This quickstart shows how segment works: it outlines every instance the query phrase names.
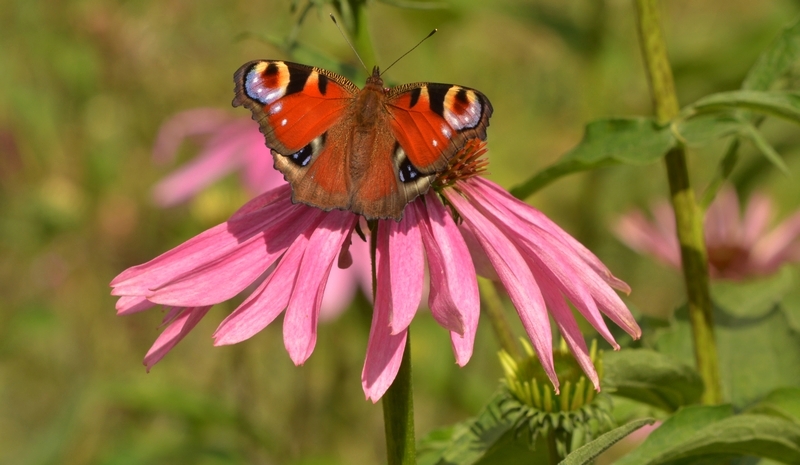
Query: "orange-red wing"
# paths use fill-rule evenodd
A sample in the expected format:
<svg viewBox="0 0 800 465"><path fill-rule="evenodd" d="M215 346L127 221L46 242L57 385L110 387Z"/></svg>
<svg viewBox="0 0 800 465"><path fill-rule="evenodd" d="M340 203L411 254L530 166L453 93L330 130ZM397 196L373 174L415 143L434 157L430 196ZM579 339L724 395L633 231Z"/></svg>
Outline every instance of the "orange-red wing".
<svg viewBox="0 0 800 465"><path fill-rule="evenodd" d="M447 162L469 139L476 138L485 139L489 118L492 113L492 107L485 95L473 89L449 84L423 83L413 83L390 89L388 105L392 118L391 127L394 135L412 163L420 172L427 174L443 170L447 166Z"/></svg>
<svg viewBox="0 0 800 465"><path fill-rule="evenodd" d="M323 69L282 61L253 61L241 66L234 76L236 94L233 102L234 106L243 105L252 111L254 120L258 121L270 148L282 154L287 155L301 150L333 125L344 115L344 111L358 91L357 87L344 77Z"/></svg>

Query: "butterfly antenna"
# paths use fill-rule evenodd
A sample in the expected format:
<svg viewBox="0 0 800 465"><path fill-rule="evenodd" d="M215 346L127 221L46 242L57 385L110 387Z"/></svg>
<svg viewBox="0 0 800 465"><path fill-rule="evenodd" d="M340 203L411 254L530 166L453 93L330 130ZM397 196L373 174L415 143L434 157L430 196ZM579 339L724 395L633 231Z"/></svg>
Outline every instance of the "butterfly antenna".
<svg viewBox="0 0 800 465"><path fill-rule="evenodd" d="M338 24L333 14L330 14L330 17L336 26L343 38L353 51L359 61L369 74L369 70L366 66L358 53L355 48L344 33Z"/></svg>
<svg viewBox="0 0 800 465"><path fill-rule="evenodd" d="M426 40L435 34L439 29L433 29L429 34L413 47L402 55L382 71L381 75L387 71L399 61L415 49L420 45Z"/></svg>

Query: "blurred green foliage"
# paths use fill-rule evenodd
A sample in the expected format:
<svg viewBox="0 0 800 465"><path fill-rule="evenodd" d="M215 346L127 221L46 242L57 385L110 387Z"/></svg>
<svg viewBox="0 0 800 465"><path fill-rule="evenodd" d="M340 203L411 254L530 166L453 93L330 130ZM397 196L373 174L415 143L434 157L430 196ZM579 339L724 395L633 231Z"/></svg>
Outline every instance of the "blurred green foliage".
<svg viewBox="0 0 800 465"><path fill-rule="evenodd" d="M301 26L296 23L306 3L271 1L192 2L188 0L136 1L3 1L0 9L0 464L94 464L175 463L208 464L279 463L309 464L374 463L384 460L381 408L364 401L359 378L369 328L370 306L362 297L339 320L321 325L316 352L304 367L294 368L283 348L279 323L236 347L212 348L210 334L233 304L218 305L183 342L147 375L140 359L159 332L159 311L117 318L107 284L121 270L147 260L221 220L237 208L244 197L233 177L187 205L164 211L153 207L149 190L166 170L151 163L150 150L159 125L175 112L198 106L228 107L232 97L232 72L248 59L287 58L286 37L294 36L294 57L321 60L310 64L344 63L358 84L364 79L351 52L327 18L330 7L309 9ZM489 132L491 178L510 188L576 146L588 121L603 117L650 114L650 102L638 49L631 2L619 0L466 1L437 10L403 9L382 3L370 3L361 22L378 63L384 67L436 26L440 33L393 68L387 77L392 84L416 81L452 82L481 89L496 108ZM682 301L680 276L626 250L608 232L610 221L633 205L644 205L668 191L662 167L616 167L565 177L528 199L593 250L634 289L629 302L648 316L665 317ZM666 34L680 98L685 105L708 93L737 89L756 56L800 9L796 1L675 0L663 3ZM455 366L446 333L425 313L412 324L417 436L477 412L502 375L495 358L497 347L487 325L480 326L474 358L464 370ZM744 145L740 165L732 176L741 191L766 190L779 202L779 214L797 207L800 186L774 169L752 146ZM787 122L768 120L762 127L792 173L800 172L799 133ZM711 178L725 146L720 143L691 149L691 169L702 182Z"/></svg>

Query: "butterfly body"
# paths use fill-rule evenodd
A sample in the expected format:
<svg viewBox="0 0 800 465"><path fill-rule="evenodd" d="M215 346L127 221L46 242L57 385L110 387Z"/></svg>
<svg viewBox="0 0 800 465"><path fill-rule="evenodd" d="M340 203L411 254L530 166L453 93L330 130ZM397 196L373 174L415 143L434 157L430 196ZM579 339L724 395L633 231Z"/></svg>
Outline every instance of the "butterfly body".
<svg viewBox="0 0 800 465"><path fill-rule="evenodd" d="M377 66L361 90L343 76L323 69L288 62L263 60L246 63L236 73L234 106L244 105L253 112L253 119L258 121L274 159L275 166L292 186L293 200L327 210L344 209L369 218L401 218L405 205L428 190L436 174L447 168L448 160L471 138L485 138L492 107L487 98L476 90L445 84L417 83L385 89Z"/></svg>

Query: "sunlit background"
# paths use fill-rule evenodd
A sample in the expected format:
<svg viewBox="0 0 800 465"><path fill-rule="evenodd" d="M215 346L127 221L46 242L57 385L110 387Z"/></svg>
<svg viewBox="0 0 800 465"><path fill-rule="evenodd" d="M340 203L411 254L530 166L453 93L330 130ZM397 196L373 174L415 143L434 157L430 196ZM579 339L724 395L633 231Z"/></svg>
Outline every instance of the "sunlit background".
<svg viewBox="0 0 800 465"><path fill-rule="evenodd" d="M385 459L381 407L364 400L360 379L372 308L361 295L338 320L321 325L315 353L303 367L294 367L284 349L280 320L250 340L234 346L213 348L211 332L239 301L217 305L192 333L147 374L141 360L160 331L161 310L117 318L108 282L123 269L145 261L225 219L248 198L237 176L229 176L184 205L160 210L152 200L152 185L197 153L197 145L185 144L175 165L155 165L150 154L160 125L178 111L205 105L247 116L247 110L229 108L233 93L232 73L245 61L261 58L290 59L313 65L348 64L359 87L367 77L327 16L332 7L312 8L301 25L296 24L305 4L275 1L3 1L0 8L0 464L234 464L257 463L327 464L380 463ZM385 67L434 28L440 32L392 68L385 77L391 85L417 81L453 83L478 88L490 98L495 109L489 130L490 178L509 189L557 159L579 141L587 121L609 115L649 115L651 108L629 0L515 1L451 1L449 9L411 10L371 1L364 17L378 64ZM609 232L614 219L634 206L643 207L669 192L662 165L642 167L613 167L560 179L528 199L589 247L634 289L627 301L637 313L666 318L683 299L679 274L625 248ZM798 1L671 0L663 2L664 26L680 99L684 105L707 93L738 88L749 66L777 33L800 13ZM473 360L462 370L455 365L446 332L424 311L411 326L417 436L473 415L496 387L501 373L489 324L480 325ZM769 120L763 129L795 174L795 182L777 171L746 145L733 178L741 193L764 190L778 201L778 215L799 206L800 134L789 124ZM690 148L690 163L700 185L712 174L725 144ZM299 45L290 56L278 45L294 32Z"/></svg>

